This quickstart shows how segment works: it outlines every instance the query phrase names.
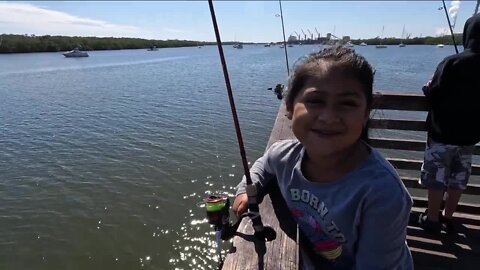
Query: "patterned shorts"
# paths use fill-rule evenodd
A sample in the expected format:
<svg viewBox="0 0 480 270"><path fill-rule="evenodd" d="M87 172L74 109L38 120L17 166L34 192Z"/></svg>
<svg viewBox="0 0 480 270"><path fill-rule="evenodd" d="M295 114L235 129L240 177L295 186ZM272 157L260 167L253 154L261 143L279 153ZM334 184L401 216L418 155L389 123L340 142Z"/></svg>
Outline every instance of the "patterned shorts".
<svg viewBox="0 0 480 270"><path fill-rule="evenodd" d="M436 142L429 138L428 139L427 146L425 151L424 162L421 169L420 183L429 189L433 189L442 190L446 186L453 189L465 190L471 173L472 156L475 146L462 146L450 145Z"/></svg>

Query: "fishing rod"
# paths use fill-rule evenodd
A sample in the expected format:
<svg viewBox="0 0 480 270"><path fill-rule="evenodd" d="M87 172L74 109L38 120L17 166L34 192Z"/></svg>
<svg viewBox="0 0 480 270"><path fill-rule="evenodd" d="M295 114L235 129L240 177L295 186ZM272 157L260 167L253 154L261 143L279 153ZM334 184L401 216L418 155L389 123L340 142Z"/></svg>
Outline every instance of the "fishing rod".
<svg viewBox="0 0 480 270"><path fill-rule="evenodd" d="M283 15L282 5L281 0L278 0L279 4L280 14L276 14L275 16L277 17L279 16L281 20L282 28L283 39L283 43L285 58L287 71L287 75L289 78L289 66L288 55L286 38L285 33ZM269 88L266 90L272 90L279 100L283 99L283 95L285 87L283 84L278 84L273 88Z"/></svg>
<svg viewBox="0 0 480 270"><path fill-rule="evenodd" d="M282 5L281 0L278 0L279 4L280 14L275 15L276 17L280 17L282 26L283 42L284 51L286 63L287 72L287 76L289 76L289 70L290 72L289 66L288 55L286 38L285 33L283 15ZM283 97L284 90L285 86L282 84L278 84L273 88L267 88L267 90L272 90L280 101Z"/></svg>
<svg viewBox="0 0 480 270"><path fill-rule="evenodd" d="M284 46L285 56L286 62L287 74L289 77L289 65L288 58L287 47L285 34L284 23L283 16L282 5L281 0L279 0L280 14L281 21L282 25L283 38Z"/></svg>
<svg viewBox="0 0 480 270"><path fill-rule="evenodd" d="M455 38L452 27L448 13L447 9L446 8L445 0L442 0L443 5L443 9L444 9L448 24L452 38L454 44L455 50L457 54L459 53L455 39Z"/></svg>
<svg viewBox="0 0 480 270"><path fill-rule="evenodd" d="M271 227L263 225L260 214L257 198L257 190L251 179L247 158L235 105L231 86L219 31L212 0L208 0L211 16L216 38L216 41L222 66L228 96L236 133L246 181L246 191L248 198L248 211L240 216L235 224L231 224L228 220L228 209L230 205L228 198L224 196L209 196L205 201L207 208L207 216L210 224L214 224L217 238L217 253L219 250L219 237L223 240L227 240L233 237L241 222L244 217L250 217L254 231L254 235L256 239L264 241L270 241L276 239L276 233Z"/></svg>

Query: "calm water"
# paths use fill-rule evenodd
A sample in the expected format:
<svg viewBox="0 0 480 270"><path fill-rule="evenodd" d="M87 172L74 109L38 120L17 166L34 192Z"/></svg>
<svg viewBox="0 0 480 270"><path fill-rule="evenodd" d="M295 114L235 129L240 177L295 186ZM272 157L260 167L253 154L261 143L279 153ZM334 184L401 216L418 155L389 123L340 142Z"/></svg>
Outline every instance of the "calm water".
<svg viewBox="0 0 480 270"><path fill-rule="evenodd" d="M133 50L90 52L90 58L66 59L59 53L45 53L0 55L0 269L210 269L216 264L212 230L204 217L204 209L198 206L205 196L212 193L234 193L233 188L241 177L242 169L217 49L212 46L200 48L178 48L155 51ZM268 88L287 81L283 50L277 47L245 46L241 51L226 46L225 51L248 158L252 162L263 153L280 103ZM418 46L394 47L379 50L369 46L355 48L377 68L375 88L380 90L417 92L434 71L436 64L447 55L454 53L453 47ZM298 46L289 49L290 65L302 55L314 51L319 46Z"/></svg>

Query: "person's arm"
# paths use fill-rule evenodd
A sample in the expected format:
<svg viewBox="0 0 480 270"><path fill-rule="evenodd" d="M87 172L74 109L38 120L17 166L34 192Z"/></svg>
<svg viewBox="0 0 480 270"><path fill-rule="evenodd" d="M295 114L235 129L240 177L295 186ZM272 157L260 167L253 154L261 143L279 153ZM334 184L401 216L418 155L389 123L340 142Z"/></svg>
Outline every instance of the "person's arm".
<svg viewBox="0 0 480 270"><path fill-rule="evenodd" d="M376 188L375 192L370 193L373 198L367 199L363 209L362 219L359 228L359 236L356 248L355 265L355 270L406 270L413 269L413 264L410 253L406 245L406 238L407 228L412 202L410 196L399 187L398 184L393 182Z"/></svg>
<svg viewBox="0 0 480 270"><path fill-rule="evenodd" d="M282 142L278 142L273 144L272 144L270 148L265 152L263 156L256 160L250 169L250 174L252 181L256 187L257 191L257 198L259 204L262 201L264 196L266 193L266 188L271 180L275 178L274 172L271 166L271 161L277 153L277 149ZM248 198L246 192L246 178L247 177L243 176L242 180L237 186L236 197L232 208L236 215L238 216L247 210L248 204Z"/></svg>
<svg viewBox="0 0 480 270"><path fill-rule="evenodd" d="M437 95L438 96L444 90L446 82L445 83L446 77L447 74L448 76L448 72L445 72L447 63L444 59L437 67L435 73L434 73L432 78L422 87L422 91L429 101L433 101Z"/></svg>

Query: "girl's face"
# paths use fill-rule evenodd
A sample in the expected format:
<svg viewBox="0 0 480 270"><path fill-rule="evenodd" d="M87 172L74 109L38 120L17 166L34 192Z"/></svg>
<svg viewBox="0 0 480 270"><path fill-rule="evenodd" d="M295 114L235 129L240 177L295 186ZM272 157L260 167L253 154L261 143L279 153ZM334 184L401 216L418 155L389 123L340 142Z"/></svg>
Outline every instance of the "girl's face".
<svg viewBox="0 0 480 270"><path fill-rule="evenodd" d="M318 157L323 158L340 153L344 150L348 149L357 143L364 127L368 121L369 113L367 106L367 102L362 85L349 74L336 68L329 68L321 77L308 79L303 89L299 91L293 102L293 110L289 111L287 115L292 121L292 128L293 132L297 138L304 146L310 158Z"/></svg>

